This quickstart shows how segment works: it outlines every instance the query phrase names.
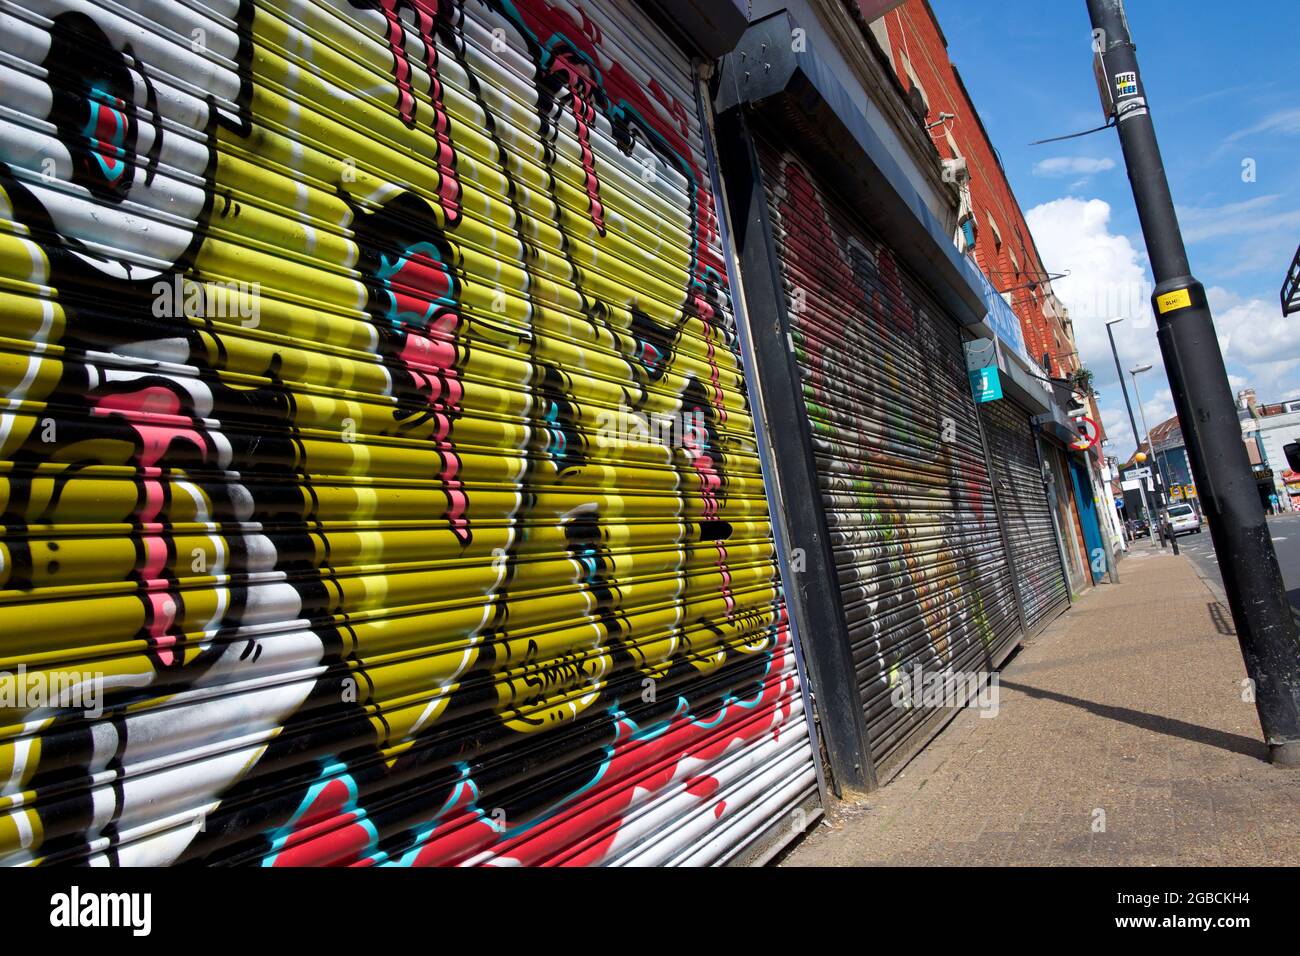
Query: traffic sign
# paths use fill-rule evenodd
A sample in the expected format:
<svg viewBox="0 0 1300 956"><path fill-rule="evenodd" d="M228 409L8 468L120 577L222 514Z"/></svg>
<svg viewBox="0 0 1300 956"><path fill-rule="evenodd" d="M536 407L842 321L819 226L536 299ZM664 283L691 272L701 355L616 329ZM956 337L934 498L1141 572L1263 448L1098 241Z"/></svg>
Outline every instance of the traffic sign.
<svg viewBox="0 0 1300 956"><path fill-rule="evenodd" d="M1080 437L1071 443L1071 448L1080 451L1087 450L1096 444L1100 436L1100 430L1096 422L1085 416L1077 419L1077 429Z"/></svg>

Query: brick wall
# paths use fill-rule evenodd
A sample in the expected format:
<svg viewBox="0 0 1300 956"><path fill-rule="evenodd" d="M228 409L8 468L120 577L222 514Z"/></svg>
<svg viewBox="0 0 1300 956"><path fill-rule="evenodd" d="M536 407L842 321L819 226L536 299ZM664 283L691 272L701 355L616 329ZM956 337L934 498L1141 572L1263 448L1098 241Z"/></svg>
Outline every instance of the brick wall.
<svg viewBox="0 0 1300 956"><path fill-rule="evenodd" d="M1019 205L956 68L949 59L946 40L927 0L908 0L873 24L875 35L886 34L892 64L905 89L917 88L925 112L929 133L942 159L965 157L969 172L969 197L978 233L971 255L996 289L1006 294L1020 320L1029 353L1038 361L1047 353L1052 376L1067 376L1080 365L1064 311L1050 294L1050 284ZM952 114L953 118L940 121L941 114Z"/></svg>

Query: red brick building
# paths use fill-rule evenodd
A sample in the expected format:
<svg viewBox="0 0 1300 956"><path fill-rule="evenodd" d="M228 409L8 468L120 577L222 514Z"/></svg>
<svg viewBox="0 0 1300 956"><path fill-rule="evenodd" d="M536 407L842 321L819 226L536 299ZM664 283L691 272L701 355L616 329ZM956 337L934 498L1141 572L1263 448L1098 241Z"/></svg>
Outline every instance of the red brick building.
<svg viewBox="0 0 1300 956"><path fill-rule="evenodd" d="M965 161L968 178L958 178L963 199L959 219L964 223L955 239L960 249L970 255L998 291L1008 300L1021 323L1028 352L1054 377L1068 377L1080 366L1067 310L1055 296L1020 207L961 76L949 58L945 37L928 0L908 0L870 22L870 28L889 55L898 79L907 93L919 122L925 126L942 161ZM862 8L873 6L857 2L865 18L876 13Z"/></svg>
<svg viewBox="0 0 1300 956"><path fill-rule="evenodd" d="M928 135L945 170L945 179L957 183L960 199L957 229L953 238L959 249L971 258L1019 317L1027 352L1051 378L1071 379L1081 366L1067 307L1053 293L1050 275L1040 257L1021 208L970 95L948 53L948 42L928 0L908 0L881 12L886 5L874 0L843 0L851 8L855 7L888 57L917 120ZM1062 535L1073 542L1082 568L1088 564L1088 550L1073 496L1066 494L1062 501ZM1090 452L1099 475L1104 474L1103 428L1095 398L1089 394L1090 417L1097 424L1098 440ZM1101 507L1111 511L1104 486L1099 485ZM1075 580L1087 579L1080 571Z"/></svg>

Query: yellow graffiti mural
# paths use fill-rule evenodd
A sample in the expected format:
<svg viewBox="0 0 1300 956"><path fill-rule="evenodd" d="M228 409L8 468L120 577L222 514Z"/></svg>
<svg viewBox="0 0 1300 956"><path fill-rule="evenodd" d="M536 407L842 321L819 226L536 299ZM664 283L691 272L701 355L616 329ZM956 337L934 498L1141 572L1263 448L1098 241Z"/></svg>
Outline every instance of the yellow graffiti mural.
<svg viewBox="0 0 1300 956"><path fill-rule="evenodd" d="M744 395L690 75L653 77L614 20L597 21L566 4L423 0L209 0L204 6L140 3L132 11L80 0L35 0L4 43L21 68L0 67L28 124L0 131L0 390L10 401L1 419L0 671L53 676L74 667L95 675L105 712L91 720L60 706L0 708L0 857L12 861L450 862L498 853L539 859L626 811L638 773L686 774L689 755L776 744L797 696L751 419ZM668 421L669 441L643 441L623 428ZM573 859L598 863L618 841L612 834ZM578 813L598 779L615 795ZM511 822L493 825L485 806L506 807ZM538 840L538 821L562 836Z"/></svg>

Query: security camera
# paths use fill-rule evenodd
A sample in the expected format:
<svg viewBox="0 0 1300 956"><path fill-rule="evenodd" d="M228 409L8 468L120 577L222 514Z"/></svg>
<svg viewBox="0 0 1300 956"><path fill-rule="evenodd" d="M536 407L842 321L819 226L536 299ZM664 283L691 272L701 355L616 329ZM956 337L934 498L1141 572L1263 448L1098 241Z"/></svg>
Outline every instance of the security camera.
<svg viewBox="0 0 1300 956"><path fill-rule="evenodd" d="M942 178L944 182L956 183L960 184L969 181L970 177L967 161L963 156L958 158L942 160Z"/></svg>

